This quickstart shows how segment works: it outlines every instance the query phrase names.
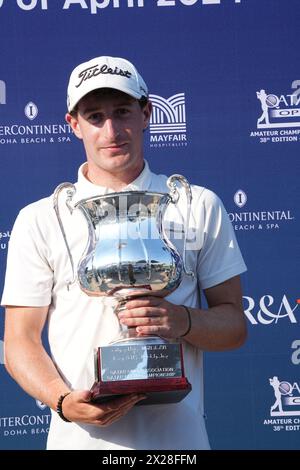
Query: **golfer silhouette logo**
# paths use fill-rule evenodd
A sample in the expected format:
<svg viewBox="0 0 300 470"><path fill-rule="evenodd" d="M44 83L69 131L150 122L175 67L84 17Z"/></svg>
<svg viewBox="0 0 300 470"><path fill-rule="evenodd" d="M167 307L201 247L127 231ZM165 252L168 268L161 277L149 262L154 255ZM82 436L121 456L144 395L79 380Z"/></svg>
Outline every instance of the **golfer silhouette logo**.
<svg viewBox="0 0 300 470"><path fill-rule="evenodd" d="M257 127L259 127L259 126L263 121L268 125L270 124L269 117L269 113L268 108L270 107L268 101L268 96L263 88L261 90L256 92L257 97L260 101L261 103L262 113L260 117L258 118L257 123ZM270 103L272 108L273 106L274 105Z"/></svg>
<svg viewBox="0 0 300 470"><path fill-rule="evenodd" d="M272 377L274 378L269 378L270 385L272 386L274 390L274 394L276 399L270 410L270 415L277 407L278 409L278 410L281 414L283 412L282 405L282 394L280 388L281 383L280 382L277 376Z"/></svg>

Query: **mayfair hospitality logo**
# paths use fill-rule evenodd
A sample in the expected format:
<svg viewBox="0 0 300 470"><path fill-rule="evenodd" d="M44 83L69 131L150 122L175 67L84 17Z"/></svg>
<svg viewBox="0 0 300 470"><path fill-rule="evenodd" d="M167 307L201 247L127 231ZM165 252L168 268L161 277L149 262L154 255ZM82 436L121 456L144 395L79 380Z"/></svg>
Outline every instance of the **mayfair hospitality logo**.
<svg viewBox="0 0 300 470"><path fill-rule="evenodd" d="M260 143L298 142L300 142L300 128L300 80L294 80L291 84L291 93L270 93L265 89L256 90L256 97L260 106L260 114L257 120L257 130L250 133L250 137L258 138Z"/></svg>
<svg viewBox="0 0 300 470"><path fill-rule="evenodd" d="M274 230L279 229L285 223L291 223L295 218L291 210L273 209L266 209L257 211L253 210L249 211L230 212L228 215L235 231L267 230ZM247 204L249 200L246 192L241 189L239 189L233 196L234 203L241 209Z"/></svg>
<svg viewBox="0 0 300 470"><path fill-rule="evenodd" d="M46 144L59 143L59 144L71 142L73 133L68 123L46 123L43 119L42 123L38 107L32 100L24 106L24 115L28 120L33 122L39 114L39 119L33 123L24 122L24 118L18 122L6 123L1 122L0 127L0 145L23 144Z"/></svg>
<svg viewBox="0 0 300 470"><path fill-rule="evenodd" d="M6 85L4 81L2 80L0 80L0 105L5 105L6 103Z"/></svg>
<svg viewBox="0 0 300 470"><path fill-rule="evenodd" d="M153 105L153 109L150 121L150 147L170 147L187 146L186 133L186 118L185 95L184 93L179 93L167 98L157 95L151 93L149 97Z"/></svg>

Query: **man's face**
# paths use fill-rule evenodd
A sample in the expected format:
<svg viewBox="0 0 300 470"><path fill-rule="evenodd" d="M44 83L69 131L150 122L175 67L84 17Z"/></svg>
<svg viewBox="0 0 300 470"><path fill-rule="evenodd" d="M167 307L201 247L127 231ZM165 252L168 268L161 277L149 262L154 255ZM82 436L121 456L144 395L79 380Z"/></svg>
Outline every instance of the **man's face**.
<svg viewBox="0 0 300 470"><path fill-rule="evenodd" d="M67 119L77 137L83 140L89 166L92 171L102 171L119 174L125 171L136 168L142 168L143 162L143 131L147 126L150 118L151 110L151 103L149 103L142 109L138 101L123 93L115 90L109 90L111 91L91 93L85 97L79 102L77 115L75 117L67 114Z"/></svg>

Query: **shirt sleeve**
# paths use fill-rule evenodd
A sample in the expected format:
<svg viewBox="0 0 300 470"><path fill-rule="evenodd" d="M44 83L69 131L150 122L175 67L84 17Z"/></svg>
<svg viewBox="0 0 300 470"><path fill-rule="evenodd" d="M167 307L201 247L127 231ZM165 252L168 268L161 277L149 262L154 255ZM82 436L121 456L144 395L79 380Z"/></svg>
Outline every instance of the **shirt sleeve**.
<svg viewBox="0 0 300 470"><path fill-rule="evenodd" d="M53 282L53 272L47 260L47 241L45 236L39 226L38 221L38 216L28 205L27 208L22 209L17 218L14 224L9 242L4 290L2 296L1 305L30 306L37 307L50 305L51 301L51 293Z"/></svg>
<svg viewBox="0 0 300 470"><path fill-rule="evenodd" d="M214 286L242 273L247 269L240 251L231 222L221 200L211 191L204 190L201 208L204 212L204 224L203 245L198 257L197 270L199 279L202 289L206 289Z"/></svg>

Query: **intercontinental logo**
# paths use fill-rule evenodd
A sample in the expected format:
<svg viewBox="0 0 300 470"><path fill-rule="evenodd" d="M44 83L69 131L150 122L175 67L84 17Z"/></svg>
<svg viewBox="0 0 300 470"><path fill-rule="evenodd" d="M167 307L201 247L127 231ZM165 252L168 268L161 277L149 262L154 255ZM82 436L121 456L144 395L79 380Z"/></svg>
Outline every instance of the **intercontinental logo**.
<svg viewBox="0 0 300 470"><path fill-rule="evenodd" d="M244 210L249 201L247 194L241 188L235 192L233 198L234 202L239 209L238 211L227 213L235 231L269 230L275 230L281 227L283 223L289 223L295 219L291 210L275 209L257 210L259 211L252 210L250 211Z"/></svg>
<svg viewBox="0 0 300 470"><path fill-rule="evenodd" d="M153 109L150 121L150 147L178 147L187 146L186 131L186 118L185 95L184 93L179 93L167 98L153 94L149 96L153 106Z"/></svg>
<svg viewBox="0 0 300 470"><path fill-rule="evenodd" d="M8 123L3 124L3 119L0 125L0 145L22 144L37 144L66 143L71 142L73 133L69 124L63 122L61 123L50 123L36 119L40 115L38 107L32 100L24 106L24 114L23 119L18 122Z"/></svg>
<svg viewBox="0 0 300 470"><path fill-rule="evenodd" d="M259 112L256 124L257 130L250 132L250 137L258 138L260 143L300 142L300 80L294 80L291 84L291 92L286 94L269 92L271 90L263 88L256 91L256 96L259 106Z"/></svg>

